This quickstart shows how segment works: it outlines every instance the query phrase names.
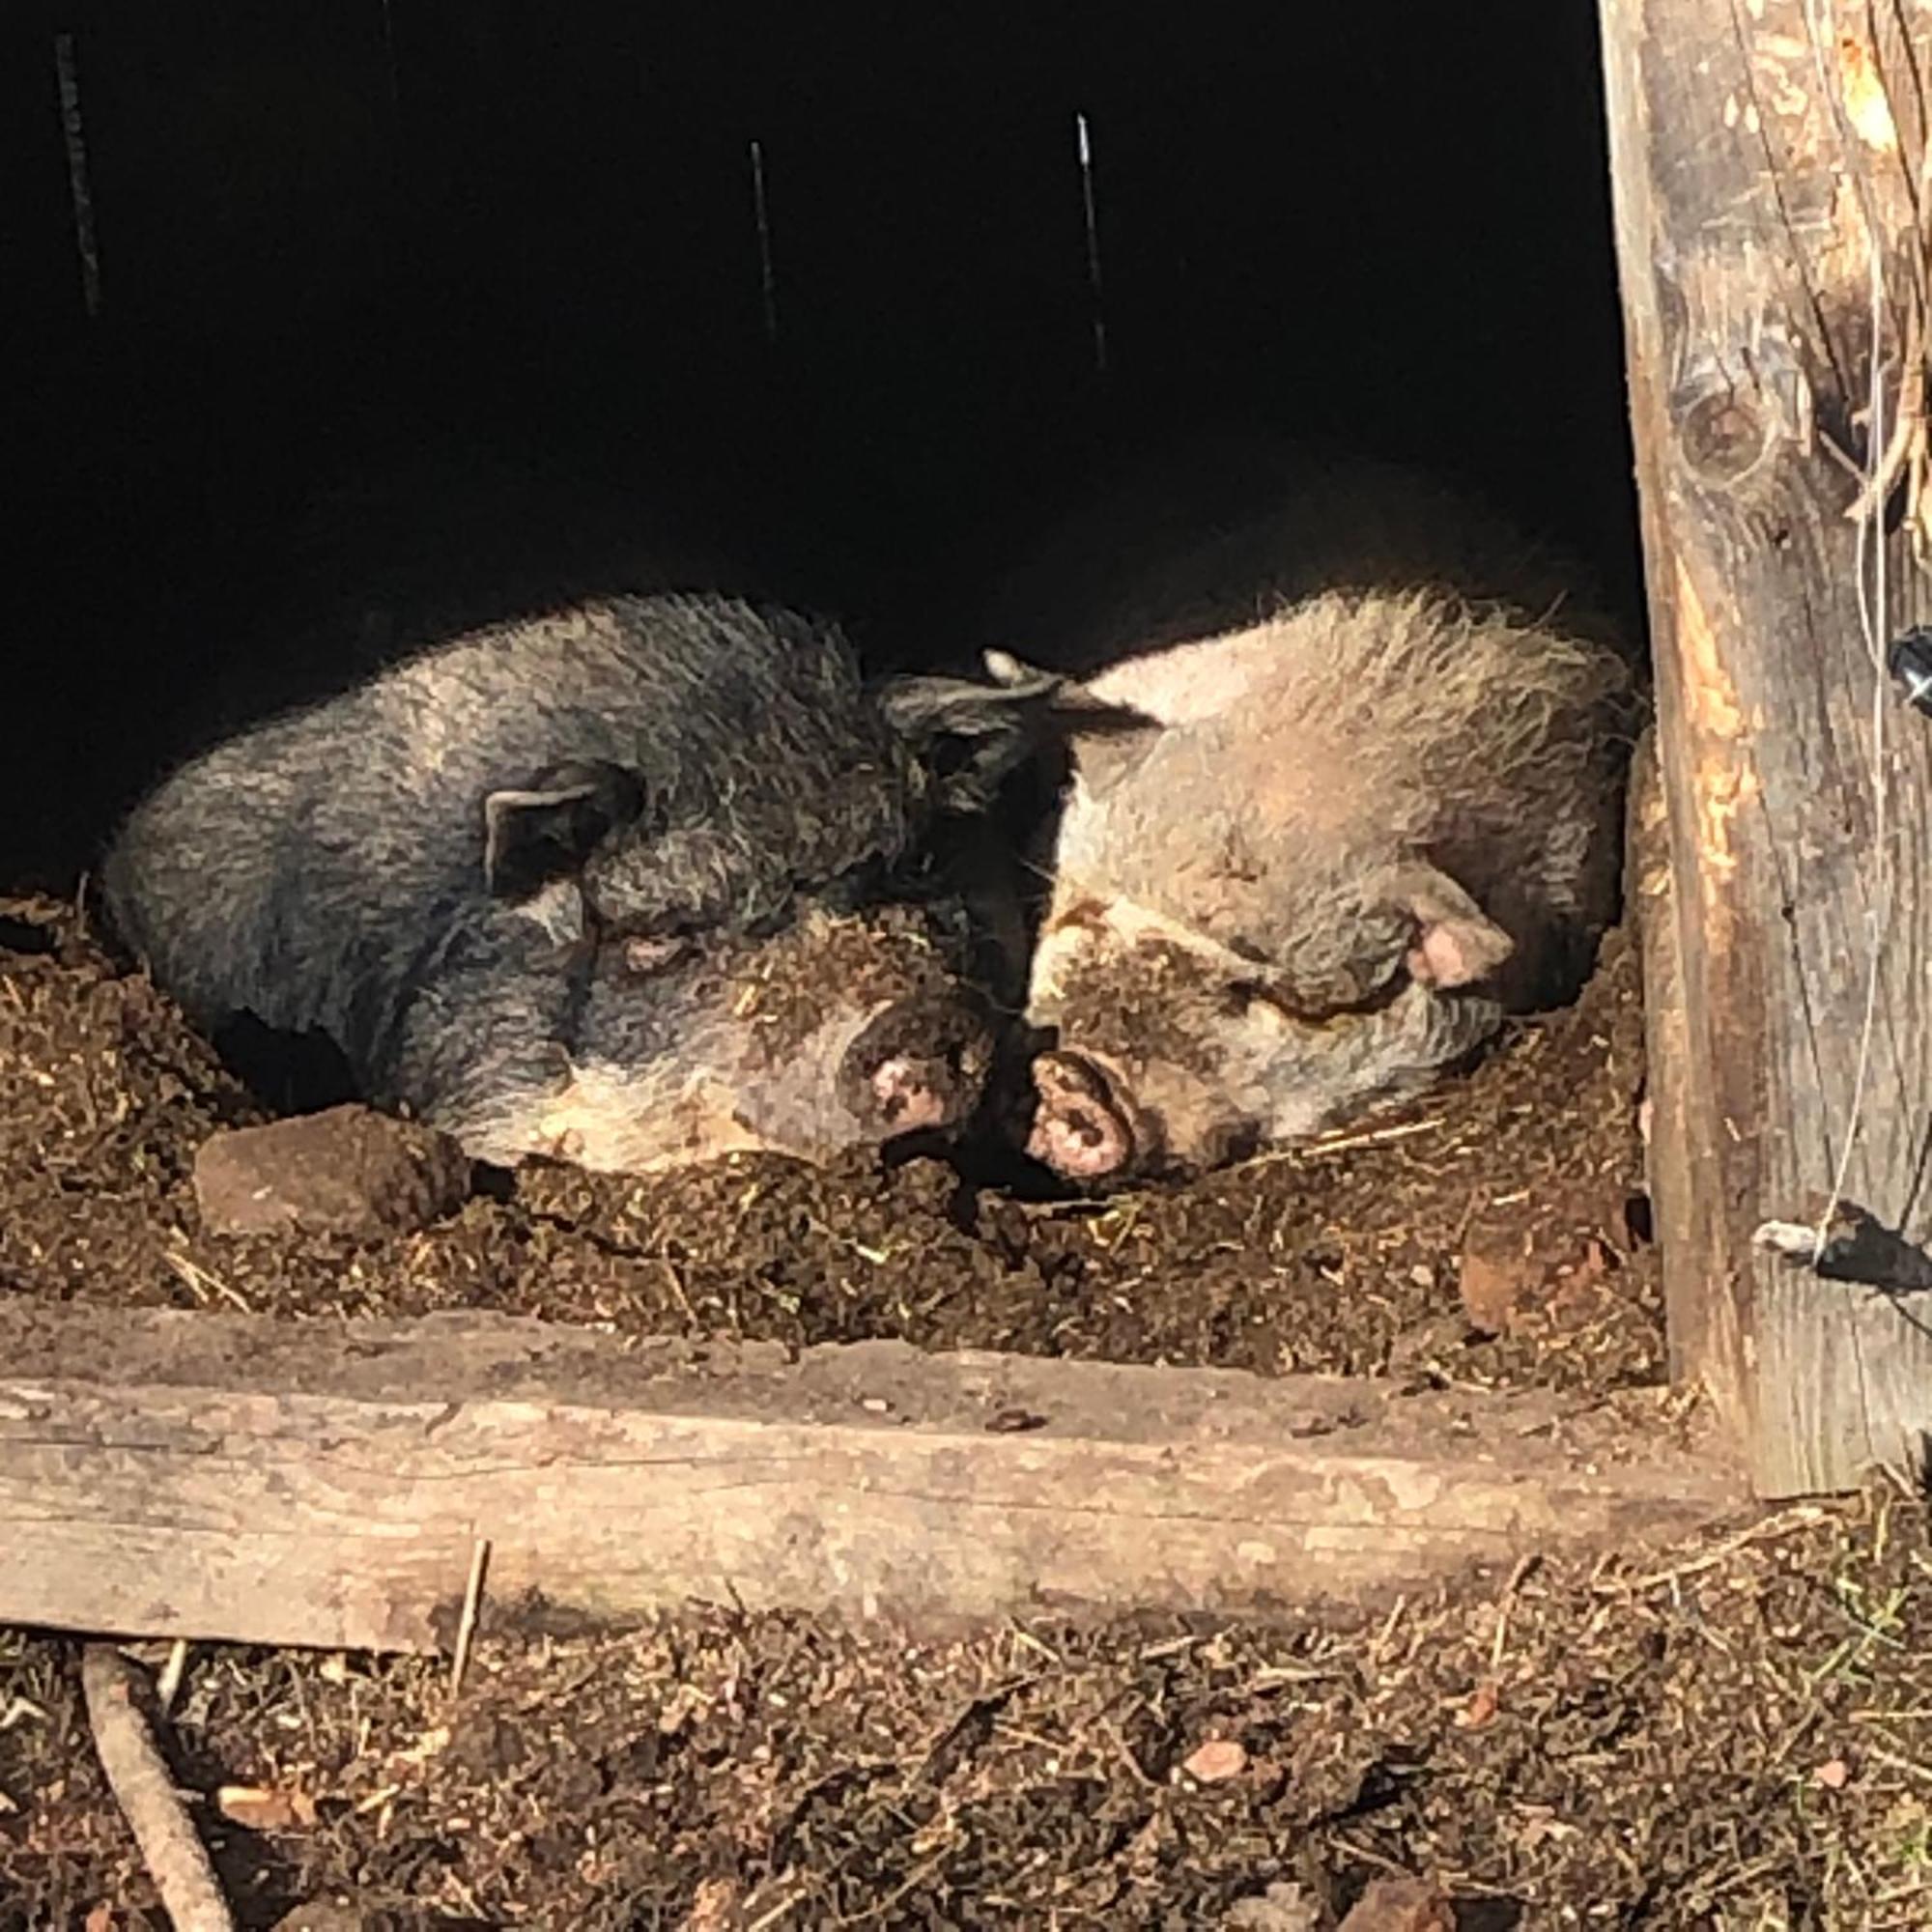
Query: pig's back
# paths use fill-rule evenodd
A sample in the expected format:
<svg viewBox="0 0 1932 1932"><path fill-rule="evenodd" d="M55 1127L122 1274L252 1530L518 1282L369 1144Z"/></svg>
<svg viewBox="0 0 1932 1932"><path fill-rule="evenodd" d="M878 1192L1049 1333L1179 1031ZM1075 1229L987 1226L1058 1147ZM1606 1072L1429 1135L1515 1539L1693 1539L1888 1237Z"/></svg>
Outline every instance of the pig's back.
<svg viewBox="0 0 1932 1932"><path fill-rule="evenodd" d="M1504 600L1531 614L1565 609L1574 622L1607 639L1609 628L1591 611L1595 594L1577 561L1534 541L1488 506L1398 464L1256 440L1209 443L1179 462L1136 473L1068 523L1001 583L984 629L989 641L1024 659L1087 678L1126 658L1248 629L1279 610L1323 592L1435 589L1479 600Z"/></svg>
<svg viewBox="0 0 1932 1932"><path fill-rule="evenodd" d="M351 1007L401 993L419 975L436 932L459 927L482 891L483 800L492 789L523 785L554 759L608 759L649 773L656 784L726 784L811 739L854 728L858 674L839 639L802 619L773 618L728 599L599 599L539 618L506 623L423 652L342 696L246 731L185 764L135 810L106 858L102 879L113 922L195 1016L207 1022L245 1009L272 1027L369 1033L389 1021Z"/></svg>

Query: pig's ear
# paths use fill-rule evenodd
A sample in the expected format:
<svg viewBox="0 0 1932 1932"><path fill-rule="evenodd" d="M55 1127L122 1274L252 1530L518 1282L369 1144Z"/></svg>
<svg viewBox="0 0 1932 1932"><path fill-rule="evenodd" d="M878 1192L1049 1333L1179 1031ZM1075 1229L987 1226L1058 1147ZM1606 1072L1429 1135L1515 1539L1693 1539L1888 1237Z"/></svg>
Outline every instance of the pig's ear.
<svg viewBox="0 0 1932 1932"><path fill-rule="evenodd" d="M1158 719L1128 705L1097 697L1086 685L1056 673L1040 670L1003 651L988 650L982 660L989 676L1014 693L1037 694L1045 702L1053 739L1071 748L1073 763L1090 797L1096 800L1136 772L1166 729Z"/></svg>
<svg viewBox="0 0 1932 1932"><path fill-rule="evenodd" d="M1010 680L992 685L938 675L908 675L884 680L874 690L885 719L939 781L941 800L951 810L970 812L988 809L1004 781L1036 753L1082 733L1125 721L1140 728L1147 721L1090 696L1080 686L1051 673L1032 671L1005 660L1013 671Z"/></svg>
<svg viewBox="0 0 1932 1932"><path fill-rule="evenodd" d="M644 810L646 791L638 775L607 761L589 760L556 764L536 775L531 785L492 791L483 801L485 888L496 897L526 898L550 880L578 869L613 828L635 821Z"/></svg>
<svg viewBox="0 0 1932 1932"><path fill-rule="evenodd" d="M1034 693L1060 696L1079 693L1080 687L1061 674L1034 667L1003 650L989 649L982 653L981 662L989 678L1000 687L1013 693Z"/></svg>
<svg viewBox="0 0 1932 1932"><path fill-rule="evenodd" d="M1445 990L1470 985L1492 976L1514 952L1514 942L1504 930L1486 916L1473 898L1448 875L1430 865L1406 867L1399 875L1397 896L1415 921L1415 930L1405 963L1415 983Z"/></svg>

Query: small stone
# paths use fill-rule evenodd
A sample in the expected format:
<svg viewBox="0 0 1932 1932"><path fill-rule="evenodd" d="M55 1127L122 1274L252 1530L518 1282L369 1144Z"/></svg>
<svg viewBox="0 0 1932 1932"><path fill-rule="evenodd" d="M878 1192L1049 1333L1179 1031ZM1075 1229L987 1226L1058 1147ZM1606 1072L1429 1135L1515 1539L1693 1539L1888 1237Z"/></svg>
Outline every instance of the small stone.
<svg viewBox="0 0 1932 1932"><path fill-rule="evenodd" d="M1479 1218L1467 1232L1460 1264L1458 1285L1464 1316L1470 1327L1483 1336L1505 1334L1523 1302L1541 1284L1545 1265L1525 1251L1520 1235L1514 1229L1485 1225Z"/></svg>
<svg viewBox="0 0 1932 1932"><path fill-rule="evenodd" d="M469 1162L455 1142L436 1131L353 1104L260 1126L220 1131L205 1142L195 1157L194 1181L203 1225L213 1233L249 1235L293 1231L365 1238L416 1231L456 1208L469 1193Z"/></svg>
<svg viewBox="0 0 1932 1932"><path fill-rule="evenodd" d="M1339 1932L1455 1932L1456 1916L1447 1892L1437 1884L1418 1878L1375 1878L1343 1921Z"/></svg>
<svg viewBox="0 0 1932 1932"><path fill-rule="evenodd" d="M364 1913L349 1905L319 1902L298 1906L275 1922L271 1932L369 1932L372 1921Z"/></svg>
<svg viewBox="0 0 1932 1932"><path fill-rule="evenodd" d="M1264 1893L1236 1901L1230 1909L1223 1922L1224 1932L1318 1932L1322 1918L1319 1903L1298 1884L1278 1882L1268 1885Z"/></svg>
<svg viewBox="0 0 1932 1932"><path fill-rule="evenodd" d="M1201 1744L1183 1762L1182 1769L1192 1777L1202 1783L1222 1781L1238 1775L1246 1766L1247 1754L1240 1743L1231 1740L1213 1739Z"/></svg>
<svg viewBox="0 0 1932 1932"><path fill-rule="evenodd" d="M1834 1757L1818 1766L1814 1773L1814 1779L1821 1787L1834 1791L1843 1789L1850 1779L1851 1774L1850 1765L1842 1758Z"/></svg>
<svg viewBox="0 0 1932 1932"><path fill-rule="evenodd" d="M223 1785L215 1792L214 1804L224 1817L253 1832L288 1833L314 1827L317 1815L313 1798L298 1789L282 1790L265 1787Z"/></svg>
<svg viewBox="0 0 1932 1932"><path fill-rule="evenodd" d="M1499 1691L1494 1682L1486 1680L1478 1685L1465 1705L1456 1716L1455 1722L1462 1728L1483 1728L1493 1720L1499 1707Z"/></svg>

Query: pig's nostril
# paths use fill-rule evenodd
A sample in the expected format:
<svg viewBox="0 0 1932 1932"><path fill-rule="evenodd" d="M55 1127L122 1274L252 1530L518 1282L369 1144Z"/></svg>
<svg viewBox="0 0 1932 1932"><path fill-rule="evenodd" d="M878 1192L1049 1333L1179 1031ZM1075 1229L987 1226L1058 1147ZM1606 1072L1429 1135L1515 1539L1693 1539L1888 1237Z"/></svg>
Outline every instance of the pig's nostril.
<svg viewBox="0 0 1932 1932"><path fill-rule="evenodd" d="M1119 1173L1128 1165L1132 1151L1131 1139L1119 1118L1064 1098L1058 1101L1043 1101L1037 1111L1026 1151L1030 1156L1068 1179L1096 1179Z"/></svg>
<svg viewBox="0 0 1932 1932"><path fill-rule="evenodd" d="M980 1100L991 1048L990 1034L984 1022L970 1009L946 1002L907 1002L888 1009L871 1021L844 1055L839 1081L848 1105L884 1139L955 1125L973 1112Z"/></svg>
<svg viewBox="0 0 1932 1932"><path fill-rule="evenodd" d="M881 1064L872 1074L870 1084L877 1118L893 1135L933 1129L950 1124L954 1118L960 1081L958 1068L946 1059L917 1059L895 1054Z"/></svg>
<svg viewBox="0 0 1932 1932"><path fill-rule="evenodd" d="M1037 1099L1027 1153L1067 1179L1094 1180L1130 1169L1137 1155L1136 1123L1132 1109L1116 1094L1115 1085L1100 1067L1081 1055L1056 1053L1040 1055L1033 1068Z"/></svg>

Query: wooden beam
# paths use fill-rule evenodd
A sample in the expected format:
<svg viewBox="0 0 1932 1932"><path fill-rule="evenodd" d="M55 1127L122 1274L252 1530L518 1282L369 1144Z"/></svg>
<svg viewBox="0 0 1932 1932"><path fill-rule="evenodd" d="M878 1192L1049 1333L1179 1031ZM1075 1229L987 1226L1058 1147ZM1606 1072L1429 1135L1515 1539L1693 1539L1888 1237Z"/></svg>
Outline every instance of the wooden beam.
<svg viewBox="0 0 1932 1932"><path fill-rule="evenodd" d="M1740 1432L1761 1494L1841 1491L1880 1464L1917 1468L1932 1420L1932 1324L1918 1302L1776 1260L1752 1245L1762 1222L1807 1222L1829 1198L1850 1130L1874 948L1880 960L1869 1061L1845 1193L1911 1244L1932 1234L1928 1173L1932 1059L1931 724L1885 697L1890 806L1883 867L1874 771L1875 668L1861 629L1853 504L1860 487L1826 445L1864 456L1874 234L1885 279L1880 343L1888 420L1895 413L1924 259L1913 213L1931 18L1923 10L1849 10L1784 0L1602 0L1616 215L1675 895L1674 945L1652 952L1655 1148L1674 1168L1657 1200L1679 1367L1703 1378ZM1925 581L1899 538L1889 544L1889 631L1923 617ZM1883 933L1869 916L1890 897Z"/></svg>
<svg viewBox="0 0 1932 1932"><path fill-rule="evenodd" d="M1704 1221L1712 1207L1712 1190L1697 1186L1689 1084L1690 1065L1666 805L1654 728L1645 731L1633 759L1625 875L1626 903L1636 919L1641 939L1649 1113L1646 1181L1655 1223L1669 1233L1662 1247L1668 1351L1673 1380L1693 1382L1708 1370L1716 1407L1734 1438L1743 1439L1748 1425L1742 1385L1720 1372L1737 1369L1739 1352L1729 1338L1712 1330L1730 1312L1725 1297L1710 1293L1707 1267L1713 1236Z"/></svg>
<svg viewBox="0 0 1932 1932"><path fill-rule="evenodd" d="M554 1605L608 1616L701 1600L973 1619L1024 1610L1155 1606L1255 1612L1396 1586L1548 1548L1615 1547L1686 1531L1738 1505L1737 1475L1645 1417L1634 1432L1608 1412L1550 1397L1400 1392L1387 1383L1036 1360L990 1354L933 1356L888 1342L812 1350L792 1361L775 1345L698 1349L494 1317L441 1316L412 1323L285 1322L233 1315L105 1311L14 1300L0 1319L0 1621L133 1634L411 1650L446 1643L479 1538L489 1542L492 1603L538 1592Z"/></svg>

